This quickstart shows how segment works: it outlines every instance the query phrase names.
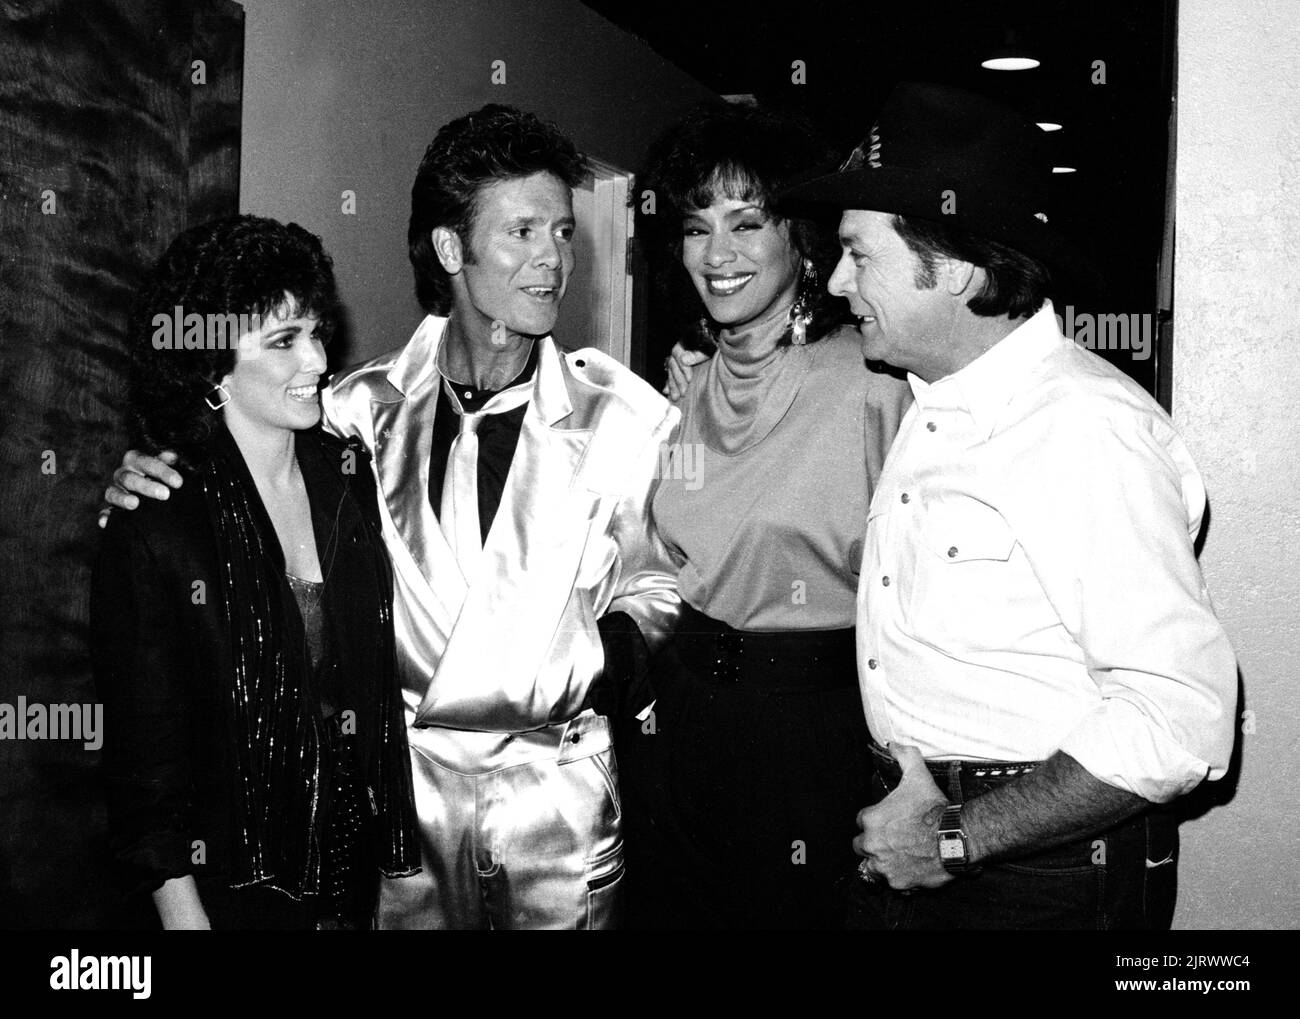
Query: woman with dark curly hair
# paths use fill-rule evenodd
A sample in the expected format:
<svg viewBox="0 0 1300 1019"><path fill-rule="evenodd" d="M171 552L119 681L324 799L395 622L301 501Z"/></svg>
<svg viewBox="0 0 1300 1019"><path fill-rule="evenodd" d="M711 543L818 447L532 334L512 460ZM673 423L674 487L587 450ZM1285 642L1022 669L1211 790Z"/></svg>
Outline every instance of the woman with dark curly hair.
<svg viewBox="0 0 1300 1019"><path fill-rule="evenodd" d="M654 714L623 724L619 749L626 808L630 919L639 926L824 928L841 923L838 880L854 870L855 813L868 801L871 756L857 685L853 631L858 569L872 488L910 396L901 379L867 370L846 310L821 284L838 254L832 233L778 211L773 198L793 178L827 154L803 123L750 106L697 109L654 145L642 186L654 191L656 211L642 227L658 239L667 282L715 356L695 371L683 397L680 435L654 502L655 527L678 561L683 611L680 629L653 666Z"/></svg>
<svg viewBox="0 0 1300 1019"><path fill-rule="evenodd" d="M396 676L391 612L392 576L380 532L374 483L363 452L321 432L318 387L339 309L331 263L316 237L294 224L239 215L194 227L175 238L146 283L131 328L131 405L145 449L176 451L175 465L190 481L164 501L147 500L136 512L112 514L91 588L92 649L107 721L104 750L113 848L135 891L150 891L164 928L369 928L380 875L409 875L418 869L409 763Z"/></svg>

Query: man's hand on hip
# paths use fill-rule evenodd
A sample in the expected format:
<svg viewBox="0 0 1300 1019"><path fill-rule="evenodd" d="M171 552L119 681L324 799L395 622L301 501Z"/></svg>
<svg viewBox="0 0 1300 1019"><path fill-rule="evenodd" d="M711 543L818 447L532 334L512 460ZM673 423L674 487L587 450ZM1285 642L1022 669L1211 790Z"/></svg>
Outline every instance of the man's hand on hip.
<svg viewBox="0 0 1300 1019"><path fill-rule="evenodd" d="M913 746L890 744L889 749L902 768L902 778L898 786L879 803L860 811L857 821L862 831L853 841L855 852L866 858L861 871L870 878L884 878L893 889L936 888L954 879L941 864L938 847L938 826L947 802L932 778L919 751Z"/></svg>

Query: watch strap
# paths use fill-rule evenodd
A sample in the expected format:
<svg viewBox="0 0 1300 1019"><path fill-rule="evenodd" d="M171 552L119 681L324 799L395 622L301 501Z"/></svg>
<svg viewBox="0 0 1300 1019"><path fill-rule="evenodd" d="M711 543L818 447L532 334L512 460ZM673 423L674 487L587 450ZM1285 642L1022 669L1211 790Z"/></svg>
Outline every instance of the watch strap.
<svg viewBox="0 0 1300 1019"><path fill-rule="evenodd" d="M954 874L963 874L970 873L978 869L970 862L970 844L962 825L962 804L948 804L941 816L938 829L938 834L941 863L948 872Z"/></svg>

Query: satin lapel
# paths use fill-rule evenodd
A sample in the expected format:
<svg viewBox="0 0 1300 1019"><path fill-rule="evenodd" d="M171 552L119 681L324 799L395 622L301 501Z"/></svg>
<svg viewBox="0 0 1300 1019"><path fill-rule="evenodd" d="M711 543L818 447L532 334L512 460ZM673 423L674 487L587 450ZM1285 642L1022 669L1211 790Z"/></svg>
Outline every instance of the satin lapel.
<svg viewBox="0 0 1300 1019"><path fill-rule="evenodd" d="M413 566L445 609L445 625L450 630L466 594L465 582L428 499L429 465L434 420L437 404L437 381L440 377L435 369L411 385L404 397L394 401L372 400L371 408L375 439L375 456L380 484L389 515L407 553L404 572L410 573ZM423 351L431 368L436 354L436 340Z"/></svg>
<svg viewBox="0 0 1300 1019"><path fill-rule="evenodd" d="M548 338L540 354L534 396L525 417L500 508L488 536L481 569L470 586L461 614L417 715L417 720L456 718L462 705L480 717L483 703L496 697L510 703L525 703L570 598L600 496L574 483L591 440L591 430L566 430L560 426L571 410L559 355Z"/></svg>

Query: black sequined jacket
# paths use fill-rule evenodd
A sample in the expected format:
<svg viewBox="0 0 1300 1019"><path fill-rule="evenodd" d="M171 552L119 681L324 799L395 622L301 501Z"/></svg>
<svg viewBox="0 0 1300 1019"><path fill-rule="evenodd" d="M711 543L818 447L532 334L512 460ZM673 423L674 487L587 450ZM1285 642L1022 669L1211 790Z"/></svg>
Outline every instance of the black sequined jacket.
<svg viewBox="0 0 1300 1019"><path fill-rule="evenodd" d="M153 890L170 878L194 874L201 887L261 884L297 896L315 892L323 821L319 699L312 687L303 623L284 573L284 556L237 445L223 426L214 437L212 458L165 501L143 499L137 511L114 511L104 534L91 592L92 650L96 683L105 707L104 757L112 847L134 891ZM391 617L392 574L381 535L373 476L366 453L316 429L296 433L296 452L311 505L312 523L325 581L320 598L336 661L339 711L352 711L360 766L376 810L379 866L390 877L419 870L409 760L395 664ZM254 635L247 651L231 639L232 629Z"/></svg>

